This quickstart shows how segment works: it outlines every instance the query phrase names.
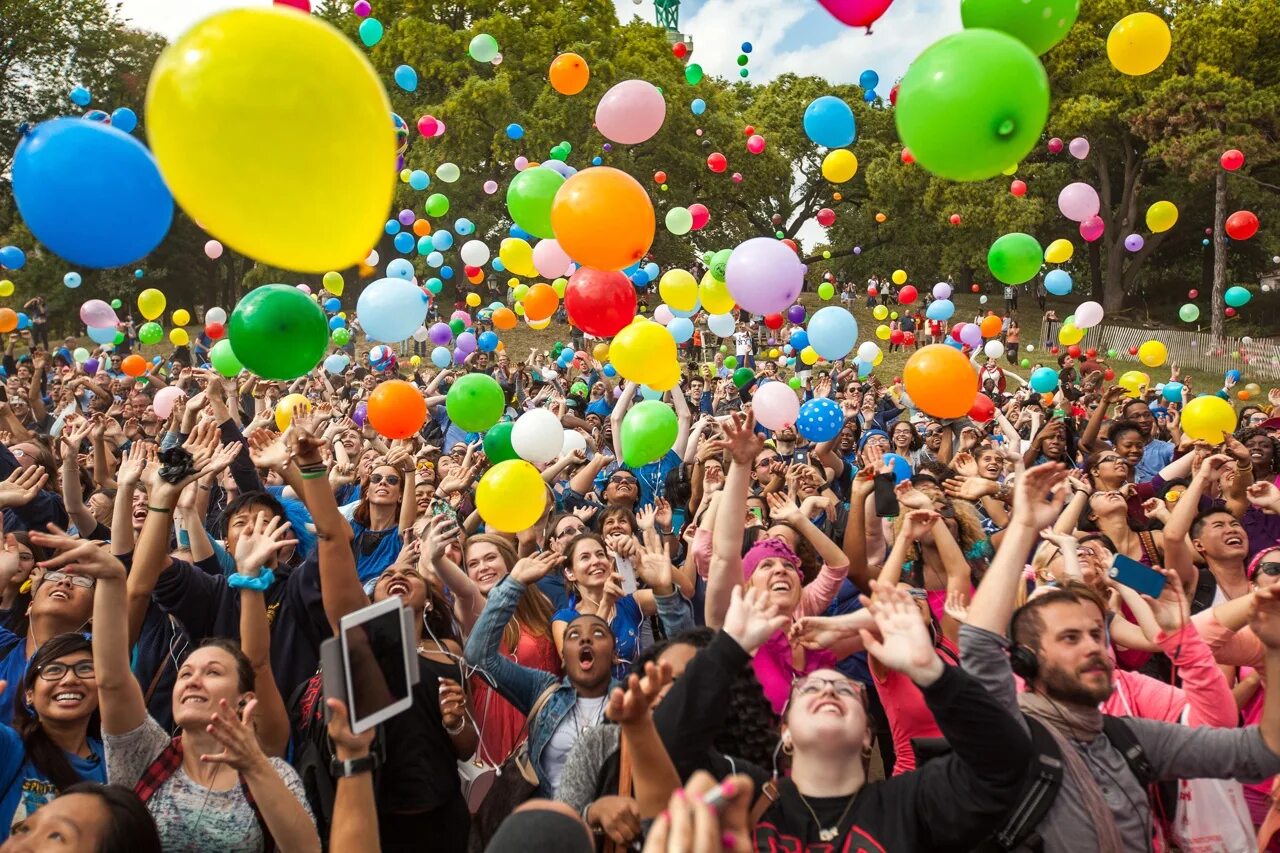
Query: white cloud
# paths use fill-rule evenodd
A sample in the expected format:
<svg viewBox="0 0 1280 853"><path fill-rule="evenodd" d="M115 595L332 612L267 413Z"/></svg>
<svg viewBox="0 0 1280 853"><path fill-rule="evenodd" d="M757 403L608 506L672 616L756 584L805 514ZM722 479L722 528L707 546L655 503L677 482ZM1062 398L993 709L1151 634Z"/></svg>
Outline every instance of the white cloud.
<svg viewBox="0 0 1280 853"><path fill-rule="evenodd" d="M171 41L199 21L217 12L232 8L252 6L271 6L271 0L120 0L121 14L136 27L157 32Z"/></svg>

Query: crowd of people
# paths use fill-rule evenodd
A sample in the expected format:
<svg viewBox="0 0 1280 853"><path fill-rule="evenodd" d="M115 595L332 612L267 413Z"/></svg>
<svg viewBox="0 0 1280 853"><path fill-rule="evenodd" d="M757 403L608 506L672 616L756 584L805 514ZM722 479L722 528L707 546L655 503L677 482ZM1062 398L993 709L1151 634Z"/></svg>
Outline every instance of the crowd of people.
<svg viewBox="0 0 1280 853"><path fill-rule="evenodd" d="M554 371L546 354L475 353L458 366L321 369L288 383L222 375L188 354L127 378L104 350L88 361L10 338L0 414L0 849L106 851L414 850L571 851L1278 850L1280 754L1280 390L1240 414L1239 429L1211 445L1182 433L1178 402L1108 384L1096 358L1061 355L1056 393L1032 392L1017 368L1018 321L1005 312L1006 367L979 349L966 352L995 408L989 419L939 419L915 408L899 383L839 362L802 367L797 396L829 399L843 426L826 442L758 425L750 400L762 385L792 378L770 358L743 384L723 364L686 348L681 383L662 396L678 417L674 445L657 461L626 465L622 418L642 396L590 357ZM476 485L488 467L481 439L449 420L448 390L468 372L487 372L504 390L509 418L542 407L582 439L541 468L547 508L532 526L511 534L488 529L476 507ZM324 690L321 647L346 616L393 598L411 615L418 670L408 710L356 734L346 705ZM429 412L419 434L390 441L363 420L360 404L392 377L415 383ZM181 392L169 415L155 409L164 388ZM277 405L290 393L308 398L281 419ZM916 340L937 336L908 313ZM1134 576L1158 579L1145 595Z"/></svg>

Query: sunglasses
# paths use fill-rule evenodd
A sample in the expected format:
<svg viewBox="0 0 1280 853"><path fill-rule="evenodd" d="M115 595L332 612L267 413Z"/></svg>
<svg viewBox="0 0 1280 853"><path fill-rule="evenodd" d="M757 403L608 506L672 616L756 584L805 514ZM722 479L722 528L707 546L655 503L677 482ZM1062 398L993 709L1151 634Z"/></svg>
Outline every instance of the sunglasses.
<svg viewBox="0 0 1280 853"><path fill-rule="evenodd" d="M583 534L587 530L585 526L578 526L574 527L568 527L561 530L554 535L559 538L566 537L571 537Z"/></svg>
<svg viewBox="0 0 1280 853"><path fill-rule="evenodd" d="M370 474L369 480L370 484L377 484L385 482L390 486L396 486L400 484L401 480L398 475L383 475L379 473Z"/></svg>
<svg viewBox="0 0 1280 853"><path fill-rule="evenodd" d="M88 576L74 575L58 571L53 571L44 574L42 582L56 582L68 581L74 586L85 589L93 589L97 580Z"/></svg>
<svg viewBox="0 0 1280 853"><path fill-rule="evenodd" d="M1265 574L1273 577L1280 576L1280 563L1274 562L1267 562L1259 564L1257 572L1261 574Z"/></svg>
<svg viewBox="0 0 1280 853"><path fill-rule="evenodd" d="M638 481L633 477L625 475L619 475L615 474L609 478L609 484L633 484Z"/></svg>
<svg viewBox="0 0 1280 853"><path fill-rule="evenodd" d="M64 678L68 671L74 672L76 677L82 679L91 679L95 677L95 668L92 660L84 660L71 665L60 663L50 663L39 668L37 672L40 679L51 682L56 682Z"/></svg>

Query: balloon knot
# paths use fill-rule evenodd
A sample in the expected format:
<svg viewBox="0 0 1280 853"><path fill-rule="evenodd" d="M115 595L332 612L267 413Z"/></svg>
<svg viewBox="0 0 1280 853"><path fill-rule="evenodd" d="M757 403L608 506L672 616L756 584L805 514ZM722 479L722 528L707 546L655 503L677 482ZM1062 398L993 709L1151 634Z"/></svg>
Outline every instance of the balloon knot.
<svg viewBox="0 0 1280 853"><path fill-rule="evenodd" d="M1013 119L1007 118L1001 122L997 129L998 136L1006 137L1012 134L1015 129L1015 123Z"/></svg>

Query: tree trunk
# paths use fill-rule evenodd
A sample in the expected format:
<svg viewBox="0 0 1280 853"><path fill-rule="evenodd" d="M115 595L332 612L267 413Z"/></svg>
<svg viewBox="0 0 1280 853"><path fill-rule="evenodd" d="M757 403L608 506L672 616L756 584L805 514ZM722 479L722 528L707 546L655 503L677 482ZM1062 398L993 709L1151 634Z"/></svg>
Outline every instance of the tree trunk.
<svg viewBox="0 0 1280 853"><path fill-rule="evenodd" d="M1226 194L1226 170L1218 169L1215 176L1213 242L1214 253L1213 262L1213 278L1211 302L1211 331L1216 347L1220 349L1224 347L1224 292L1226 281L1226 250L1224 232L1225 224Z"/></svg>
<svg viewBox="0 0 1280 853"><path fill-rule="evenodd" d="M1087 248L1088 254L1088 266L1090 278L1090 295L1096 300L1104 297L1104 290L1102 278L1100 245L1095 241L1088 244ZM1104 305L1105 310L1111 310L1109 306Z"/></svg>

